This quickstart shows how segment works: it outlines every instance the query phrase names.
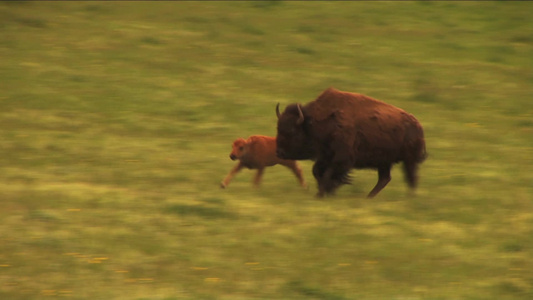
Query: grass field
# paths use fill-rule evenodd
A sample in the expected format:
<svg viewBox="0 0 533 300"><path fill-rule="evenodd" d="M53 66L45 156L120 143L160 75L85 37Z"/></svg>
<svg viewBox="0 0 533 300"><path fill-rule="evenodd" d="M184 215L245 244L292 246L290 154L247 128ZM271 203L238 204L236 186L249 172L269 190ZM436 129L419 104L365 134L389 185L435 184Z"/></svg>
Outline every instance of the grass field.
<svg viewBox="0 0 533 300"><path fill-rule="evenodd" d="M393 300L422 299L533 299L533 2L302 2L298 1L210 2L0 2L0 299L389 299ZM429 157L422 166L420 187L415 197L409 196L400 168L393 169L393 181L374 199L364 198L378 179L375 171L352 171L353 184L342 187L336 196L318 200L310 161L301 162L310 189L302 189L289 171L282 167L267 168L261 188L252 188L252 171L242 171L224 191L218 185L234 164L228 157L233 139L254 134L276 135L275 105L311 101L328 86L369 95L412 112L424 126Z"/></svg>

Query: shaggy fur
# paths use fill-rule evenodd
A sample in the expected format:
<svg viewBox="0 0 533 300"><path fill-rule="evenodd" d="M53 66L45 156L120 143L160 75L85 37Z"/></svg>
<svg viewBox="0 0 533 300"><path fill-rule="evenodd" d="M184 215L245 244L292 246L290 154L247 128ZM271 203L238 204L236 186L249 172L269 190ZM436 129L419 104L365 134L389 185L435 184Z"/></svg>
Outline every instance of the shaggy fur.
<svg viewBox="0 0 533 300"><path fill-rule="evenodd" d="M295 160L289 160L278 158L276 155L276 139L273 137L254 135L245 140L241 138L237 139L233 142L232 151L229 156L233 160L239 160L239 162L230 172L221 183L221 187L224 188L228 186L232 178L244 167L258 170L254 178L254 185L257 186L259 185L265 168L279 164L289 168L295 175L298 179L301 185L305 187L306 185L301 169Z"/></svg>
<svg viewBox="0 0 533 300"><path fill-rule="evenodd" d="M318 196L332 193L341 185L349 182L348 172L353 168L360 169L370 168L378 170L378 182L367 197L375 197L391 180L390 171L394 163L403 162L406 181L413 190L417 184L417 166L426 158L425 141L422 127L415 117L401 109L361 94L344 92L329 87L317 99L304 106L294 104L288 105L282 115L278 113L278 127L277 140L278 156L285 159L314 159L313 174L318 183Z"/></svg>

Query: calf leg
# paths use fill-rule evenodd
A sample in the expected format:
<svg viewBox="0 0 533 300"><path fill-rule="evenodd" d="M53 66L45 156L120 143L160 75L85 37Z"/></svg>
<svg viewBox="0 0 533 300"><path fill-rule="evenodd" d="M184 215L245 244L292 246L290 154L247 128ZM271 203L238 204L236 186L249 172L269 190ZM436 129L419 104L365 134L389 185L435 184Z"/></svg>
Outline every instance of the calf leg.
<svg viewBox="0 0 533 300"><path fill-rule="evenodd" d="M390 172L392 165L388 165L386 166L382 166L378 168L378 181L372 191L368 194L367 198L372 198L376 195L390 182L391 178Z"/></svg>
<svg viewBox="0 0 533 300"><path fill-rule="evenodd" d="M264 168L259 168L254 178L254 186L258 187L260 183L264 170Z"/></svg>
<svg viewBox="0 0 533 300"><path fill-rule="evenodd" d="M307 185L303 177L302 171L298 164L297 165L296 161L290 161L288 162L283 162L282 165L283 165L290 169L298 179L299 182L302 187L306 187Z"/></svg>
<svg viewBox="0 0 533 300"><path fill-rule="evenodd" d="M221 188L224 188L228 186L231 180L243 167L242 163L240 161L229 173L220 184Z"/></svg>

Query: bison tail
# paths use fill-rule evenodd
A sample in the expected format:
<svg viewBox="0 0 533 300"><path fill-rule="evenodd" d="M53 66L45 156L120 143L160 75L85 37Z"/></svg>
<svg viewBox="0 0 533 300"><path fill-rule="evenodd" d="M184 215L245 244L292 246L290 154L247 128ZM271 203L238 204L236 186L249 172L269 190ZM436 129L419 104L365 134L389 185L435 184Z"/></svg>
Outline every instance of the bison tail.
<svg viewBox="0 0 533 300"><path fill-rule="evenodd" d="M422 140L422 144L419 150L419 154L418 154L416 162L419 163L421 163L425 161L428 156L425 145L425 142L423 141Z"/></svg>

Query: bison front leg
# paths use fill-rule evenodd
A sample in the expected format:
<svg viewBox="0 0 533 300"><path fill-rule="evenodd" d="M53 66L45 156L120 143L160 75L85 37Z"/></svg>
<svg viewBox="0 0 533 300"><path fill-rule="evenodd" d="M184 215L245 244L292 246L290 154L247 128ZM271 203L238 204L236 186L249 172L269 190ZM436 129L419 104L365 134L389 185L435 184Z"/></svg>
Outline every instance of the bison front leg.
<svg viewBox="0 0 533 300"><path fill-rule="evenodd" d="M243 167L242 163L240 161L229 173L220 184L221 188L223 188L227 187L232 179Z"/></svg>
<svg viewBox="0 0 533 300"><path fill-rule="evenodd" d="M348 173L350 169L351 164L347 162L339 162L317 161L313 168L313 174L317 180L318 186L319 191L317 195L318 197L322 197L327 194L333 194L338 187L343 184L349 183L348 178Z"/></svg>
<svg viewBox="0 0 533 300"><path fill-rule="evenodd" d="M323 180L327 167L327 163L323 161L316 161L316 162L313 166L313 175L317 181L318 188L318 192L316 196L320 198L324 196L325 196L326 191L324 183L324 178Z"/></svg>
<svg viewBox="0 0 533 300"><path fill-rule="evenodd" d="M390 182L391 178L390 172L392 165L386 165L388 166L383 166L378 168L378 181L372 191L368 194L367 198L372 198L376 195Z"/></svg>

